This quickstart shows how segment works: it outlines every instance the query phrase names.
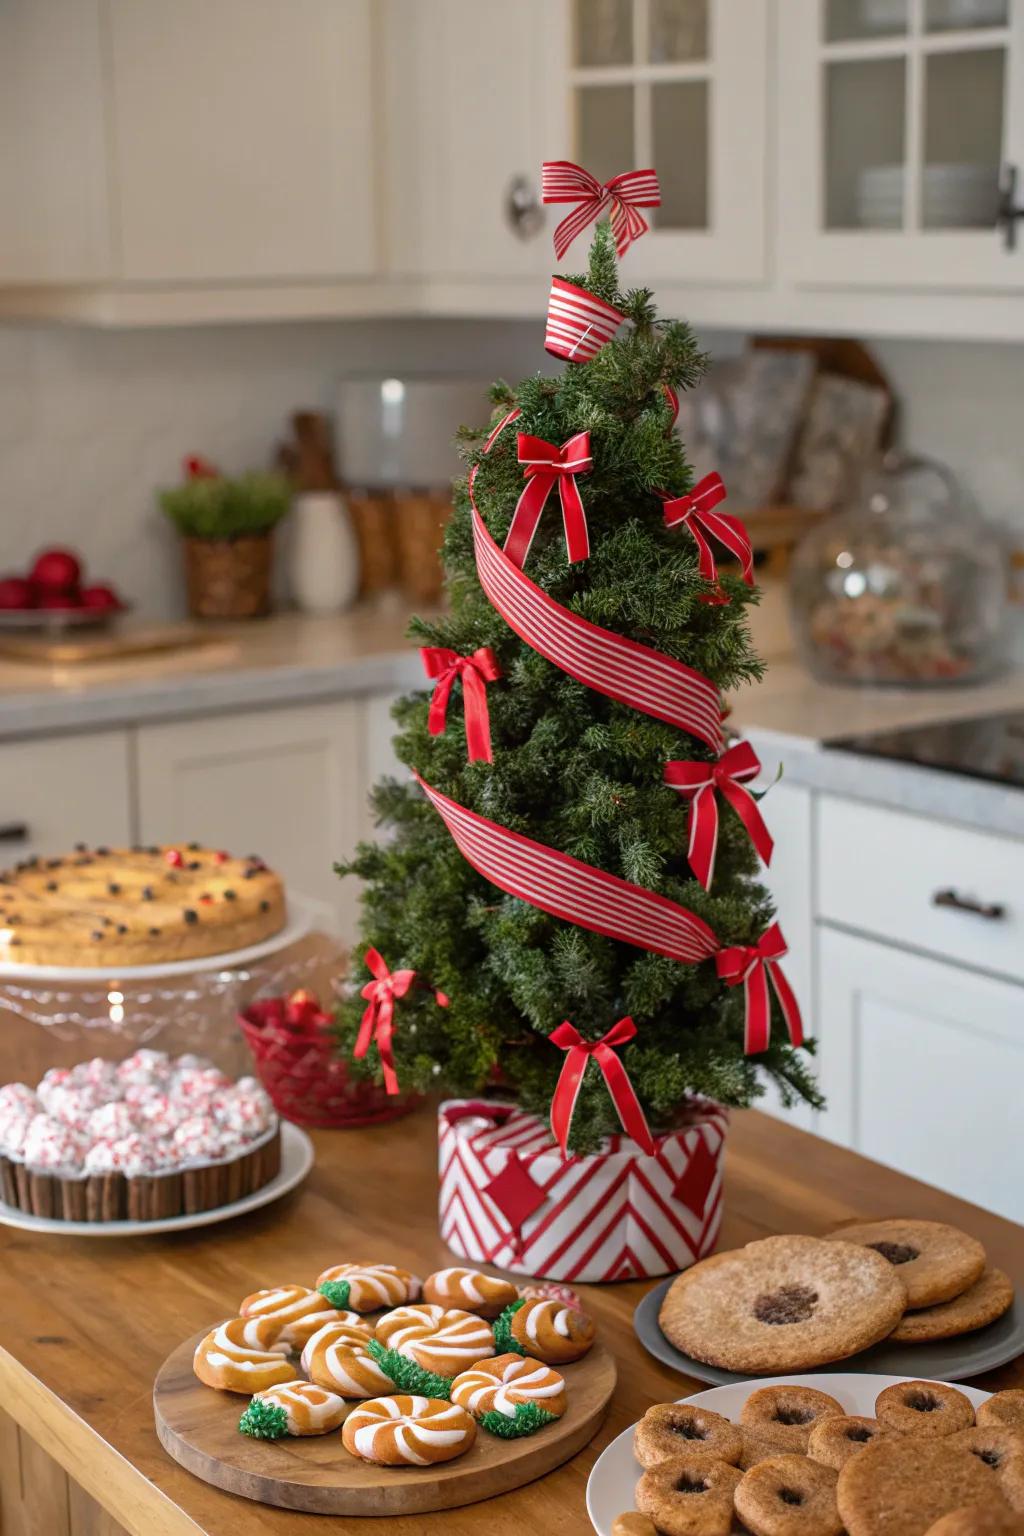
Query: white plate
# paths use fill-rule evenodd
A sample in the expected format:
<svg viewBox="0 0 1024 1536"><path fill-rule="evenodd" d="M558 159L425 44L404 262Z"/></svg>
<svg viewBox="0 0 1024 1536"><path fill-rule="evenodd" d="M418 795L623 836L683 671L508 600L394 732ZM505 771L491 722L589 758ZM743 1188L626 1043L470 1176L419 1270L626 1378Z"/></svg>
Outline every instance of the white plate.
<svg viewBox="0 0 1024 1536"><path fill-rule="evenodd" d="M18 964L0 961L0 980L38 982L110 984L123 981L152 981L214 970L231 971L244 969L254 962L279 952L307 935L316 919L317 909L323 905L289 894L285 926L275 934L256 944L241 949L186 960L139 966L82 967Z"/></svg>
<svg viewBox="0 0 1024 1536"><path fill-rule="evenodd" d="M77 1222L35 1216L0 1202L0 1224L33 1232L78 1237L116 1237L147 1236L216 1224L257 1209L280 1198L301 1183L313 1165L314 1155L312 1142L304 1131L290 1123L281 1121L281 1168L274 1179L251 1194L233 1203L196 1213L160 1220L145 1221Z"/></svg>
<svg viewBox="0 0 1024 1536"><path fill-rule="evenodd" d="M875 1400L884 1388L914 1378L850 1373L830 1373L766 1378L707 1389L680 1400L710 1409L737 1423L744 1402L753 1391L772 1385L804 1386L828 1393L837 1399L849 1414L873 1416ZM621 1434L606 1448L593 1467L587 1486L587 1510L598 1536L611 1536L613 1522L619 1514L633 1509L635 1486L643 1470L633 1455L634 1425ZM953 1388L967 1396L975 1408L990 1397L990 1393L969 1386L957 1385Z"/></svg>

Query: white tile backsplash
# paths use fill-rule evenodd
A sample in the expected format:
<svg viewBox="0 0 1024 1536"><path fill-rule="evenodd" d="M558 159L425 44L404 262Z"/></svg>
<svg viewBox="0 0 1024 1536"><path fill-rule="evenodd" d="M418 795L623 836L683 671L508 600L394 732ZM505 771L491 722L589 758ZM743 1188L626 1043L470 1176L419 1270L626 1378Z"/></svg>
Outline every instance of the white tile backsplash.
<svg viewBox="0 0 1024 1536"><path fill-rule="evenodd" d="M370 321L128 331L0 326L0 571L23 566L44 543L67 542L81 549L95 577L111 577L148 614L162 618L182 611L182 589L176 538L156 508L155 488L177 479L182 455L200 451L231 471L267 464L292 410L303 406L332 411L338 379L347 373L433 371L517 378L550 365L542 349L542 325L537 322ZM990 514L1016 528L1024 544L1024 436L1019 426L1024 347L987 344L881 341L873 346L902 401L905 440L946 461ZM736 351L743 339L734 334L702 338L718 356Z"/></svg>

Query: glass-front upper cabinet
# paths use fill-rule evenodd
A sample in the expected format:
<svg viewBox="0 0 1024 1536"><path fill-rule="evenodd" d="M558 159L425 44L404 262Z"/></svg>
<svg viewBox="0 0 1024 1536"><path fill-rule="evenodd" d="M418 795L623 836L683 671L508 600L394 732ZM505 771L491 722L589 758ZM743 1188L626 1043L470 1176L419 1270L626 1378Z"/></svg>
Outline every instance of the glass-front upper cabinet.
<svg viewBox="0 0 1024 1536"><path fill-rule="evenodd" d="M671 279L688 282L751 282L765 277L765 168L767 131L768 0L564 0L564 157L573 159L603 181L622 171L652 166L659 172L662 206L645 212L653 231L624 258L623 273L628 280ZM581 269L587 244L581 236L563 264L568 270Z"/></svg>
<svg viewBox="0 0 1024 1536"><path fill-rule="evenodd" d="M1005 290L1024 287L1024 0L783 0L778 9L779 231L784 270L794 280L815 285Z"/></svg>

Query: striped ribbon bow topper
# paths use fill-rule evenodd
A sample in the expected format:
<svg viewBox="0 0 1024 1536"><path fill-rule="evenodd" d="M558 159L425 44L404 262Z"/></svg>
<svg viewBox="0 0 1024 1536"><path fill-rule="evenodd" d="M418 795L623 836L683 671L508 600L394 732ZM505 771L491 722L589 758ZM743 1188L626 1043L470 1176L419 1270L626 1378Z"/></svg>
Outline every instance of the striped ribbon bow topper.
<svg viewBox="0 0 1024 1536"><path fill-rule="evenodd" d="M575 1107L588 1064L593 1059L601 1072L623 1129L649 1156L656 1151L655 1141L626 1070L613 1048L626 1043L638 1034L633 1019L627 1016L621 1019L598 1042L586 1042L569 1020L560 1024L549 1037L552 1043L567 1053L552 1100L550 1120L551 1129L564 1157L568 1156L568 1141Z"/></svg>
<svg viewBox="0 0 1024 1536"><path fill-rule="evenodd" d="M778 1000L792 1045L796 1047L803 1043L804 1035L801 1015L796 998L777 962L789 952L778 924L773 923L754 946L734 946L721 949L715 957L718 974L729 986L743 985L745 993L745 1053L754 1054L767 1050L771 1034L770 982Z"/></svg>
<svg viewBox="0 0 1024 1536"><path fill-rule="evenodd" d="M507 556L520 568L524 566L546 503L556 484L559 492L568 560L572 563L586 560L590 553L588 529L576 477L593 469L589 432L576 433L560 447L532 435L519 433L517 443L517 455L526 483L517 503L504 547Z"/></svg>
<svg viewBox="0 0 1024 1536"><path fill-rule="evenodd" d="M542 168L542 201L547 204L572 202L579 205L559 223L554 233L555 258L560 261L576 237L591 223L609 213L618 256L623 257L632 242L647 231L650 226L638 209L660 206L660 188L656 172L651 168L621 173L602 184L592 174L572 161L545 161Z"/></svg>
<svg viewBox="0 0 1024 1536"><path fill-rule="evenodd" d="M716 762L708 763L679 760L667 761L664 770L664 783L690 798L688 859L694 874L706 891L710 888L713 879L719 828L718 792L730 804L740 818L757 852L766 865L770 863L774 844L756 800L745 784L761 772L761 764L749 741L739 741L724 752Z"/></svg>
<svg viewBox="0 0 1024 1536"><path fill-rule="evenodd" d="M714 512L714 508L725 499L727 492L721 477L713 472L702 478L689 493L675 498L662 491L657 493L662 500L664 521L667 528L688 527L698 547L698 565L701 577L711 583L717 583L718 573L713 551L705 535L711 535L727 548L741 566L743 580L749 586L754 586L752 545L745 526L741 519L733 515Z"/></svg>
<svg viewBox="0 0 1024 1536"><path fill-rule="evenodd" d="M499 678L503 674L491 647L481 647L467 657L445 647L421 647L421 655L427 676L435 681L428 717L428 729L433 736L445 733L448 706L454 682L459 678L462 684L468 761L493 761L486 684Z"/></svg>

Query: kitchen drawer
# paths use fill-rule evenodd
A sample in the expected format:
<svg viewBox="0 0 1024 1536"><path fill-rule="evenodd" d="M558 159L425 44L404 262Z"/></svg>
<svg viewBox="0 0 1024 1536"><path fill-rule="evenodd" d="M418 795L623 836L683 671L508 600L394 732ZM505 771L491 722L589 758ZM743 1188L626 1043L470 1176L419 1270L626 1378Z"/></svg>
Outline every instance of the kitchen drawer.
<svg viewBox="0 0 1024 1536"><path fill-rule="evenodd" d="M819 800L816 868L818 918L979 969L1024 981L1024 842L970 830L911 814L823 795Z"/></svg>
<svg viewBox="0 0 1024 1536"><path fill-rule="evenodd" d="M68 851L76 841L114 846L131 844L134 837L128 738L123 730L0 743L0 868L35 854L56 855Z"/></svg>

